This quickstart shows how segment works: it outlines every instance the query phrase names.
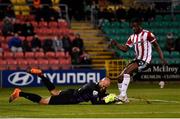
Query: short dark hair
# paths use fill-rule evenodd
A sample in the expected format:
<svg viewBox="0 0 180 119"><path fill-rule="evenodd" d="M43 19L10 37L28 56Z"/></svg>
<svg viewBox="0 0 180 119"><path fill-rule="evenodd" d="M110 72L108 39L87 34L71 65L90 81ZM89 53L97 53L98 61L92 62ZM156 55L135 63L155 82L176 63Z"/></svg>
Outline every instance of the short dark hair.
<svg viewBox="0 0 180 119"><path fill-rule="evenodd" d="M135 22L139 24L140 25L142 21L141 20L140 18L133 18L130 23L134 23Z"/></svg>

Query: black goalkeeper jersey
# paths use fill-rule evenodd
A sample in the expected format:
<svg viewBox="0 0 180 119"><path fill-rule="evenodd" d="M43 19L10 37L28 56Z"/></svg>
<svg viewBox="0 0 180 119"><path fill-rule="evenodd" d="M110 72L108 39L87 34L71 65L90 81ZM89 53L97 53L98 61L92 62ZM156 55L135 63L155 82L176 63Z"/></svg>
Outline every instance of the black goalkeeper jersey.
<svg viewBox="0 0 180 119"><path fill-rule="evenodd" d="M81 88L77 89L68 89L63 91L57 96L52 96L50 100L49 104L55 104L53 105L62 104L76 104L82 102L86 102L91 101L92 104L105 104L104 99L103 101L103 97L107 96L106 91L100 91L100 87L99 87L98 83L88 83L84 85Z"/></svg>

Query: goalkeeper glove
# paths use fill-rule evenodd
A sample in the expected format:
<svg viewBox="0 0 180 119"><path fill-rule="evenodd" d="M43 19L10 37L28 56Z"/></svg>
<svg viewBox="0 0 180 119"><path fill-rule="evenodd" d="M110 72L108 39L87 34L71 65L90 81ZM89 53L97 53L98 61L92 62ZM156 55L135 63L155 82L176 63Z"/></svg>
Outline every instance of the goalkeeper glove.
<svg viewBox="0 0 180 119"><path fill-rule="evenodd" d="M110 94L105 97L104 98L105 103L109 103L115 101L116 97L116 95L114 94Z"/></svg>

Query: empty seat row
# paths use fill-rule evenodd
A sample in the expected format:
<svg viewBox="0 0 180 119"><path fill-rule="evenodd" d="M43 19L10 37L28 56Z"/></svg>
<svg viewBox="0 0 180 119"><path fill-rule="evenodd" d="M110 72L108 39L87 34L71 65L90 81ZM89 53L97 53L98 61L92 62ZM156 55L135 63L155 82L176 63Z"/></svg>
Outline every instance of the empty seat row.
<svg viewBox="0 0 180 119"><path fill-rule="evenodd" d="M47 53L41 52L24 52L26 53L20 52L15 52L17 53L9 52L2 52L4 53L0 53L0 59L8 59L6 58L11 59L57 59L68 58L72 57L68 54L70 53L60 52L45 52Z"/></svg>
<svg viewBox="0 0 180 119"><path fill-rule="evenodd" d="M45 27L46 28L68 28L68 23L64 20L62 20L57 22L55 21L49 21L51 22L42 21L38 22L34 21L30 21L31 24L36 28L40 27L41 28Z"/></svg>
<svg viewBox="0 0 180 119"><path fill-rule="evenodd" d="M26 70L30 68L40 68L44 70L53 69L51 70L66 69L70 69L71 65L71 60L70 58L66 58L66 59L39 59L35 60L37 59L25 59L27 60L21 59L15 59L17 60L11 59L5 59L7 60L0 59L0 70L18 70L16 69L22 70Z"/></svg>

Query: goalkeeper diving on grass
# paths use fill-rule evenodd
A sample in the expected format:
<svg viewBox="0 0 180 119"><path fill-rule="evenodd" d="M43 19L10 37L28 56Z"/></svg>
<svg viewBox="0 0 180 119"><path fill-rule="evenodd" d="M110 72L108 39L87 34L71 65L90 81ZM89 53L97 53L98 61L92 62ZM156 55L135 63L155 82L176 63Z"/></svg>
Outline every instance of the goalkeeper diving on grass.
<svg viewBox="0 0 180 119"><path fill-rule="evenodd" d="M36 94L32 93L24 92L20 89L19 88L15 88L13 92L10 96L9 98L9 102L15 101L17 98L22 97L31 101L37 103L45 105L52 105L71 104L78 104L78 103L91 101L92 104L107 104L115 102L116 98L116 95L114 94L108 94L106 91L106 90L110 85L110 79L107 77L104 78L99 81L100 82L95 83L91 82L84 85L81 88L77 89L58 90L55 87L53 83L51 83L49 79L43 74L42 70L38 69L32 68L28 73L39 76L44 84L50 92L51 96L47 98L43 98L40 96Z"/></svg>

